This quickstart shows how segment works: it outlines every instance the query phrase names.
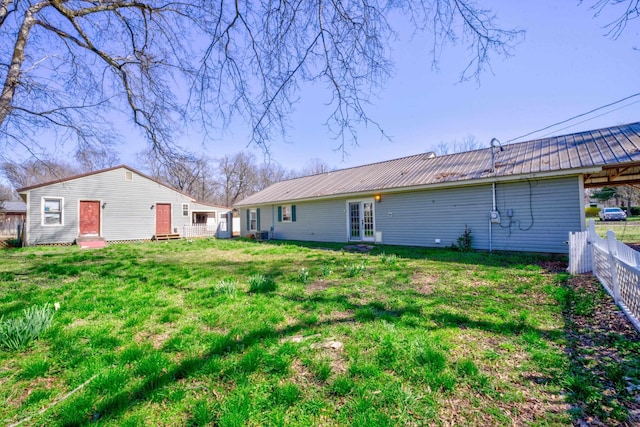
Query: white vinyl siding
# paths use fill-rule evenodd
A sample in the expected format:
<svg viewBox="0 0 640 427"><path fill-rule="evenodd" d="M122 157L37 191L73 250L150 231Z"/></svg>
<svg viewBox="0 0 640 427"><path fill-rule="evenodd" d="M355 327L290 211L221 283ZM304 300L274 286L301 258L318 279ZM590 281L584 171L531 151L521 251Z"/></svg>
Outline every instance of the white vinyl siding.
<svg viewBox="0 0 640 427"><path fill-rule="evenodd" d="M473 249L488 250L490 246L494 250L567 253L568 248L566 243L569 231L579 231L583 229L581 206L582 188L579 175L559 178L496 183L496 205L501 217L501 223L489 225L489 213L493 207L493 196L491 184L436 189L411 192L384 193L380 202L375 203L375 231L380 234L383 244L413 246L446 247L456 242L467 226L472 230ZM344 231L347 218L347 200L342 199L296 202L298 220L290 223L277 222L277 210L281 205L261 206L263 224L271 224L272 238L286 240L346 242L350 233Z"/></svg>
<svg viewBox="0 0 640 427"><path fill-rule="evenodd" d="M106 205L101 211L102 236L108 241L150 239L155 233L155 209L150 208L157 203L170 203L172 207L173 228L181 232L182 226L190 224L190 217L182 217L182 204L191 202L189 197L156 182L123 168L116 168L99 173L29 190L27 194L29 210L26 227L27 244L72 243L79 235L79 200L101 200ZM62 200L62 227L47 226L43 225L44 200L58 198ZM127 172L131 172L134 177L129 181L122 178L127 176Z"/></svg>

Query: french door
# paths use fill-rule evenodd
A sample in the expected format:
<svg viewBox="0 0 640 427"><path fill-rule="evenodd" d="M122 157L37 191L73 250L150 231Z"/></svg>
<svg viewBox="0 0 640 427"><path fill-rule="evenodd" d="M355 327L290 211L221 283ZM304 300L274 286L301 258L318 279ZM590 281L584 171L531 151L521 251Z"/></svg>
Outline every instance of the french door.
<svg viewBox="0 0 640 427"><path fill-rule="evenodd" d="M348 217L349 237L349 241L374 241L375 237L375 226L374 201L364 200L366 201L354 201L348 202L348 206L347 213Z"/></svg>

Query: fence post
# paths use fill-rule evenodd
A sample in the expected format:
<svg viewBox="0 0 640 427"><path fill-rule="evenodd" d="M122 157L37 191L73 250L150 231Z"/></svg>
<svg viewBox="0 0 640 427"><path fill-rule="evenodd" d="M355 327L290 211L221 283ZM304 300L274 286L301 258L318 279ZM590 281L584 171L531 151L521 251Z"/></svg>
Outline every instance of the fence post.
<svg viewBox="0 0 640 427"><path fill-rule="evenodd" d="M617 249L617 242L615 237L615 233L611 230L606 232L607 241L607 245L610 263L611 277L612 282L611 284L613 292L614 299L617 305L619 304L620 298L620 291L618 282L617 265L617 258L618 254Z"/></svg>

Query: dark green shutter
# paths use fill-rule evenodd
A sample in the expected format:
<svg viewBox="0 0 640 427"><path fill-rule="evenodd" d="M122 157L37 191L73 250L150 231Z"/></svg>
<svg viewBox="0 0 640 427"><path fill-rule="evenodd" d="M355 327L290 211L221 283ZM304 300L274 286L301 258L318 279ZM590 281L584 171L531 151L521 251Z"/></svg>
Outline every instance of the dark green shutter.
<svg viewBox="0 0 640 427"><path fill-rule="evenodd" d="M246 212L246 227L249 232L250 229L250 209L247 209Z"/></svg>
<svg viewBox="0 0 640 427"><path fill-rule="evenodd" d="M292 205L291 208L291 216L292 222L295 222L296 220L296 205Z"/></svg>
<svg viewBox="0 0 640 427"><path fill-rule="evenodd" d="M281 222L282 220L282 207L280 206L278 206L278 222Z"/></svg>
<svg viewBox="0 0 640 427"><path fill-rule="evenodd" d="M261 230L260 223L260 208L258 208L256 209L257 221L257 231L259 231Z"/></svg>

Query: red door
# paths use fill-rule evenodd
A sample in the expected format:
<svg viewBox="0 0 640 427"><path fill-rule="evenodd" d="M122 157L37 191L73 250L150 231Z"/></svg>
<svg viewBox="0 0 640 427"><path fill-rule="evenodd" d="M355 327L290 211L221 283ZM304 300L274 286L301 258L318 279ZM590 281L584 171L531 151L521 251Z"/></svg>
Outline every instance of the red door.
<svg viewBox="0 0 640 427"><path fill-rule="evenodd" d="M171 234L171 204L160 204L160 203L156 205L156 235L165 234Z"/></svg>
<svg viewBox="0 0 640 427"><path fill-rule="evenodd" d="M100 201L80 201L80 235L100 235Z"/></svg>

